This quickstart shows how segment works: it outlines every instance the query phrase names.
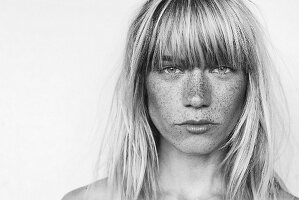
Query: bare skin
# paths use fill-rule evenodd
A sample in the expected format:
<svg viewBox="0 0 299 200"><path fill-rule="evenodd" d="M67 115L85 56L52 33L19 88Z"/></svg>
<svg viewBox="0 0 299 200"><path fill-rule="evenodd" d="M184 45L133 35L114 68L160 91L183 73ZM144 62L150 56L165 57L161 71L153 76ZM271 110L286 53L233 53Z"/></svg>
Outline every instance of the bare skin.
<svg viewBox="0 0 299 200"><path fill-rule="evenodd" d="M222 177L217 165L222 156L222 151L215 152L212 154L199 157L198 156L186 155L182 153L176 149L171 145L167 144L167 141L162 139L161 143L160 162L160 172L159 183L161 191L160 194L160 198L164 200L189 200L194 199L199 200L203 199L204 200L210 199L211 200L223 200L225 191L224 189Z"/></svg>
<svg viewBox="0 0 299 200"><path fill-rule="evenodd" d="M161 138L168 142L163 144L169 144L186 155L203 156L210 155L222 145L229 135L240 117L243 107L246 90L246 77L241 69L234 69L228 66L219 65L215 66L196 66L191 70L186 66L181 66L169 59L163 62L163 69L150 72L147 78L148 108L151 119L158 130ZM202 120L208 124L209 130L200 131L201 127L195 124Z"/></svg>
<svg viewBox="0 0 299 200"><path fill-rule="evenodd" d="M62 199L63 200L108 200L108 196L107 179L102 179L98 181L89 185L84 186L76 189L66 194ZM87 194L88 187L90 187L93 186L91 190L89 191L88 192L88 197Z"/></svg>
<svg viewBox="0 0 299 200"><path fill-rule="evenodd" d="M70 192L65 195L62 199L63 200L110 200L112 199L108 199L107 194L108 190L107 185L107 179L103 179L93 183L94 187L94 189L88 194L89 199L86 198L86 191L88 186L81 187ZM287 192L282 190L281 192L280 190L280 195L278 196L278 200L299 200L299 198L296 197L292 195ZM164 196L159 199L161 200L176 200L177 198L172 197L168 196ZM211 199L204 199L207 200L218 200L217 198L215 199L209 198ZM181 198L180 200L186 200Z"/></svg>

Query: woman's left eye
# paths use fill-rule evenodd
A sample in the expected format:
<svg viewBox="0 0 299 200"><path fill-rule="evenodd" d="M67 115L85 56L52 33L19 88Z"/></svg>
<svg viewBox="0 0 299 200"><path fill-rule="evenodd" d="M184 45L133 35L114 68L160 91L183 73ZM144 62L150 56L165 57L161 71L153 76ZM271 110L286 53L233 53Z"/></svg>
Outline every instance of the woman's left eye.
<svg viewBox="0 0 299 200"><path fill-rule="evenodd" d="M219 65L221 66L216 67L211 70L212 73L225 74L229 73L233 71L232 69L224 65Z"/></svg>

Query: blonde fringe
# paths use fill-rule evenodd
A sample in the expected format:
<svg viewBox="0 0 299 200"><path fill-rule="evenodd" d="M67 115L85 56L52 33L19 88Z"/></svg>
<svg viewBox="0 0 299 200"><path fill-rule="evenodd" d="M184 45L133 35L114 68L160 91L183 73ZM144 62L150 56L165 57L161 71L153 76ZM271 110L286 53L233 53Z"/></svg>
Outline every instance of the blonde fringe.
<svg viewBox="0 0 299 200"><path fill-rule="evenodd" d="M110 198L122 200L136 200L140 198L147 200L156 200L159 189L157 181L158 163L158 156L156 142L149 121L146 104L145 75L156 58L158 61L170 45L173 54L178 57L184 54L191 61L195 62L199 56L201 60L208 60L205 54L217 57L222 51L226 52L233 65L245 64L244 69L248 75L247 97L242 115L230 138L223 147L229 149L227 154L221 165L227 185L226 200L248 199L253 200L276 200L279 178L274 170L274 147L276 134L279 134L285 130L282 122L284 109L278 110L278 103L285 102L284 97L275 67L269 54L264 34L260 25L254 17L245 1L238 0L220 1L216 0L196 1L196 5L202 12L194 25L192 18L192 11L191 0L154 0L147 1L130 27L125 58L122 71L116 87L109 121L110 125L107 129L101 153L106 152L109 159L107 163L108 175L108 185L111 190ZM185 7L185 15L181 16L186 22L172 20L174 23L178 23L181 28L169 33L173 25L168 23L174 15L170 15L168 9L176 9L171 5L175 3ZM242 63L244 55L251 56L246 63ZM197 34L203 36L203 41L199 40ZM278 86L275 93L273 85ZM209 6L203 2L210 2ZM219 32L211 32L215 29ZM195 24L198 29L194 29ZM183 42L179 39L183 37ZM224 40L222 44L219 40Z"/></svg>

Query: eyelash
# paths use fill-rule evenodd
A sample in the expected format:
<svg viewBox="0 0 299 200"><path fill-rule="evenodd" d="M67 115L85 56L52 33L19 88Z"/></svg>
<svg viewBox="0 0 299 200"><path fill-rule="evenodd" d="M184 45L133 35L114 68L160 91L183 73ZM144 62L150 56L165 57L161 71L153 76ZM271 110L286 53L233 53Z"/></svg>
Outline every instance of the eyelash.
<svg viewBox="0 0 299 200"><path fill-rule="evenodd" d="M171 67L165 67L162 69L160 70L163 72L169 74L178 74L184 72L182 70L177 67L173 66L169 66ZM177 71L174 72L172 72L166 71L170 69L173 69Z"/></svg>
<svg viewBox="0 0 299 200"><path fill-rule="evenodd" d="M211 69L210 70L211 73L216 73L224 75L225 74L232 72L236 71L235 70L231 68L224 65L220 65L220 66L215 67ZM182 72L184 71L179 68L175 66L168 66L170 67L165 67L160 70L162 73L173 74L177 74L184 73ZM170 72L166 70L170 70L168 69L174 70L173 69L177 71L174 72ZM221 67L223 71L223 67L225 71L223 72L219 72L220 69Z"/></svg>
<svg viewBox="0 0 299 200"><path fill-rule="evenodd" d="M211 69L210 71L213 73L226 74L232 72L234 72L234 69L231 68L224 65L220 65L216 67ZM226 71L221 73L220 71L219 73L219 69L221 68L225 68ZM215 70L218 70L218 72L215 72Z"/></svg>

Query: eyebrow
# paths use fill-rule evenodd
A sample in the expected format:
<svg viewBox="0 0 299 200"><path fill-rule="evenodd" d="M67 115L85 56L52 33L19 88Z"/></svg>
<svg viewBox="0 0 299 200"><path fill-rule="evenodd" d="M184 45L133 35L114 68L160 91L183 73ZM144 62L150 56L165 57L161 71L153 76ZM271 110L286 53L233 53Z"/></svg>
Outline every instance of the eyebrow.
<svg viewBox="0 0 299 200"><path fill-rule="evenodd" d="M169 55L162 55L162 63L164 62L168 62L172 64L180 66L180 68L188 70L187 69L193 68L185 59L177 58L174 57Z"/></svg>
<svg viewBox="0 0 299 200"><path fill-rule="evenodd" d="M173 56L167 55L162 55L162 62L169 62L174 63L172 62L177 62L183 65L180 66L183 67L187 69L188 67L188 69L193 68L190 64L190 62L188 65L188 63L185 59L175 58ZM205 68L211 68L211 66L218 65L230 65L232 67L230 64L222 61L219 61L219 64L218 61L214 60L215 61L210 60L205 64Z"/></svg>
<svg viewBox="0 0 299 200"><path fill-rule="evenodd" d="M162 61L166 61L171 62L175 61L175 60L181 63L185 63L187 62L183 59L174 59L173 56L166 55L162 55Z"/></svg>
<svg viewBox="0 0 299 200"><path fill-rule="evenodd" d="M173 61L174 60L172 56L164 55L162 55L162 61Z"/></svg>

